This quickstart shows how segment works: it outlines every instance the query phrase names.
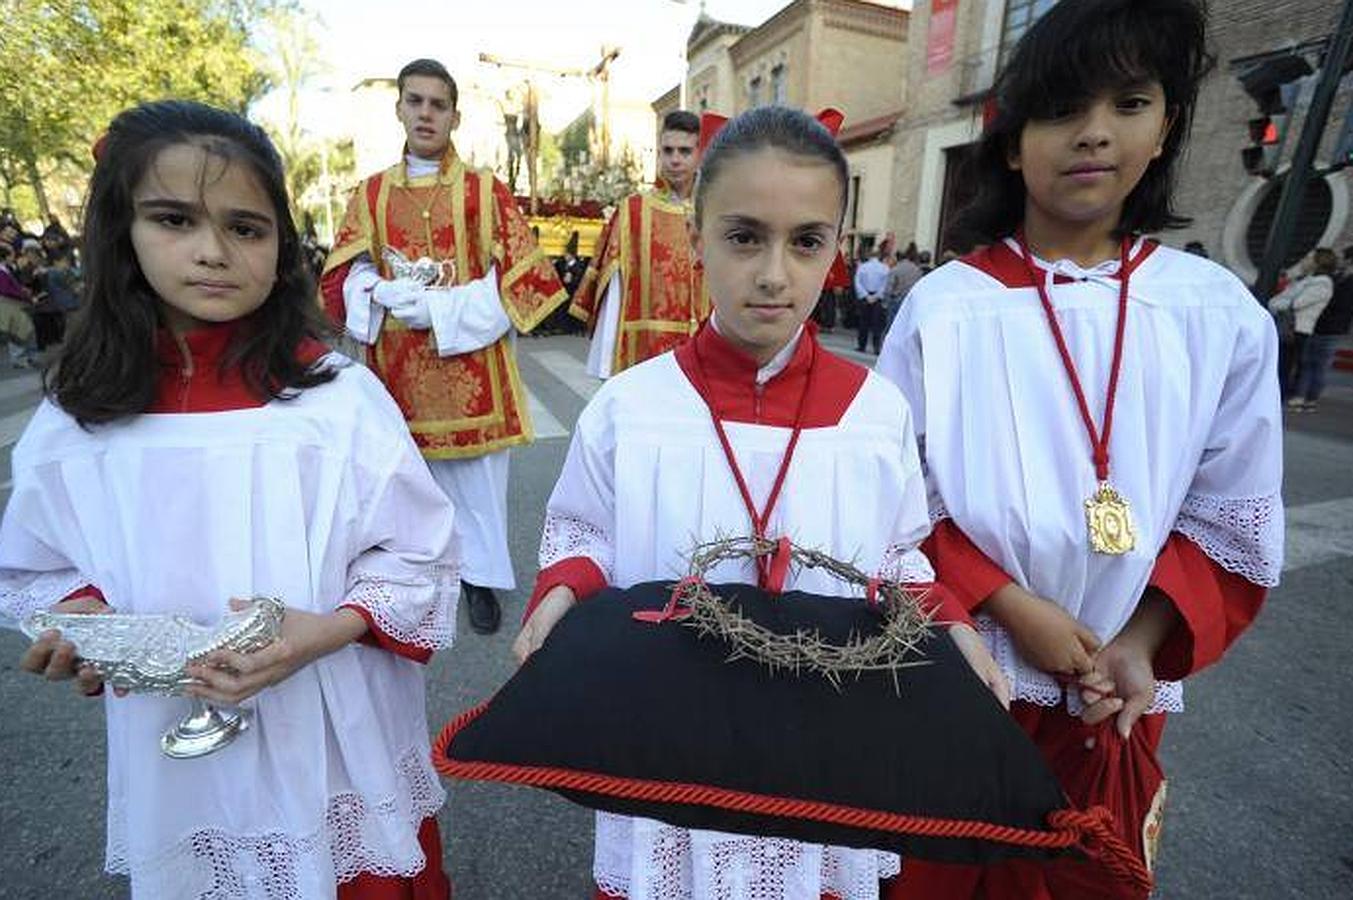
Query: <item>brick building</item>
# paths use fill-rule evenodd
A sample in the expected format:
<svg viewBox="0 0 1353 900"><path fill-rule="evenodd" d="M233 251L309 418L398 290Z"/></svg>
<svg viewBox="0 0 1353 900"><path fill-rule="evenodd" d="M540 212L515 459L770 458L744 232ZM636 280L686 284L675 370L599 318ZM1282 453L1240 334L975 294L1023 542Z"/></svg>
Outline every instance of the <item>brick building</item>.
<svg viewBox="0 0 1353 900"><path fill-rule="evenodd" d="M1056 0L915 0L909 24L904 116L893 127L894 166L889 220L900 242L915 239L920 247L939 249L945 228L967 187L957 175L961 163L980 130L980 108L997 70L1016 40ZM1249 142L1247 121L1258 114L1254 101L1244 92L1237 76L1270 54L1296 48L1313 56L1337 24L1340 4L1324 0L1212 0L1210 40L1219 64L1202 88L1188 155L1181 170L1178 196L1181 211L1195 220L1189 228L1163 236L1172 245L1200 239L1213 255L1247 280L1255 277L1255 263L1276 198L1277 180L1248 175L1241 162L1241 151ZM1298 237L1305 250L1317 244L1340 246L1353 242L1353 217L1349 216L1350 168L1323 175L1307 195L1312 197ZM1327 167L1338 141L1353 90L1347 83L1338 94L1316 162L1318 170ZM1315 76L1308 78L1294 115L1283 161L1284 167L1294 150Z"/></svg>
<svg viewBox="0 0 1353 900"><path fill-rule="evenodd" d="M794 0L765 22L753 28L719 22L702 15L687 40L686 108L731 116L758 105L783 104L814 112L825 107L839 108L847 117L840 139L851 168L851 192L847 215L847 237L855 245L870 245L888 230L895 164L894 125L901 117L907 81L908 12L895 5L861 0ZM675 86L652 104L658 118L680 105L681 85Z"/></svg>
<svg viewBox="0 0 1353 900"><path fill-rule="evenodd" d="M1247 122L1258 113L1255 103L1243 90L1237 75L1269 54L1295 47L1316 67L1319 50L1338 23L1341 3L1324 0L1214 0L1211 31L1218 67L1201 92L1187 163L1181 175L1180 207L1195 219L1193 225L1170 241L1199 240L1247 282L1254 277L1281 182L1247 175L1240 161L1240 150L1248 143ZM1298 251L1318 245L1341 247L1353 242L1353 218L1349 214L1349 201L1353 188L1353 168L1325 174L1307 190L1305 212L1297 230ZM1353 98L1353 80L1346 76L1336 99L1315 160L1317 170L1328 168ZM1298 140L1317 75L1304 79L1278 173L1288 165Z"/></svg>

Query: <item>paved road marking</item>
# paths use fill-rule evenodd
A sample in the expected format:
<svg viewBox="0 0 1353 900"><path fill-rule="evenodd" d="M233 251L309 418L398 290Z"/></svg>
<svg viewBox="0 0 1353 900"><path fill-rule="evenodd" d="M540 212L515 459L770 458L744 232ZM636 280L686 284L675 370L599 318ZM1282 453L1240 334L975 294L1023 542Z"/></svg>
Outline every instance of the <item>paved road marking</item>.
<svg viewBox="0 0 1353 900"><path fill-rule="evenodd" d="M1288 508L1286 512L1286 547L1284 572L1316 565L1340 558L1353 556L1353 498L1341 498L1333 500L1310 503Z"/></svg>
<svg viewBox="0 0 1353 900"><path fill-rule="evenodd" d="M15 444L37 408L36 405L32 407L0 418L0 448Z"/></svg>
<svg viewBox="0 0 1353 900"><path fill-rule="evenodd" d="M0 380L0 402L28 394L37 394L41 389L41 379L37 373L31 373Z"/></svg>
<svg viewBox="0 0 1353 900"><path fill-rule="evenodd" d="M536 439L547 439L567 437L570 433L557 418L549 412L532 391L527 390L529 412L533 423Z"/></svg>
<svg viewBox="0 0 1353 900"><path fill-rule="evenodd" d="M878 359L877 355L856 349L853 330L842 330L829 334L819 334L819 341L824 347L839 356L852 360L867 368L873 368Z"/></svg>
<svg viewBox="0 0 1353 900"><path fill-rule="evenodd" d="M531 354L532 358L552 375L585 401L591 399L603 382L587 373L585 363L566 351L558 350L547 350Z"/></svg>

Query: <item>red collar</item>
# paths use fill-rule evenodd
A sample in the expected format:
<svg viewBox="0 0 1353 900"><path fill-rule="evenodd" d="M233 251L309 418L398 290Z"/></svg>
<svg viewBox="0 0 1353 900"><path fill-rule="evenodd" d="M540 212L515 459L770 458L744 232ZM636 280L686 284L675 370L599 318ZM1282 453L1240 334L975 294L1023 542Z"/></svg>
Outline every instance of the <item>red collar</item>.
<svg viewBox="0 0 1353 900"><path fill-rule="evenodd" d="M705 400L726 421L792 428L804 390L810 391L804 410L804 428L828 427L837 425L867 377L866 369L831 354L818 344L815 324L807 322L787 366L760 387L755 383L760 364L721 335L706 321L692 339L675 350L676 361L689 381L700 391L700 379L695 372L702 369L707 392L701 391ZM815 344L818 361L811 385L808 377ZM699 352L699 367L694 357Z"/></svg>
<svg viewBox="0 0 1353 900"><path fill-rule="evenodd" d="M961 258L962 262L987 274L1008 288L1014 289L1035 287L1022 258L1003 239L975 250ZM1160 245L1155 240L1145 240L1135 256L1129 258L1128 269L1129 275L1146 260ZM1054 284L1072 283L1075 279L1057 272L1054 276ZM1033 267L1039 278L1046 278L1046 271L1035 262Z"/></svg>
<svg viewBox="0 0 1353 900"><path fill-rule="evenodd" d="M268 401L249 389L237 368L223 368L222 363L229 351L236 334L243 330L248 318L224 323L205 325L181 336L182 344L168 329L160 329L156 335L156 355L160 368L155 398L147 413L204 413L261 407ZM297 349L298 359L308 363L313 362L329 351L321 342L306 338Z"/></svg>

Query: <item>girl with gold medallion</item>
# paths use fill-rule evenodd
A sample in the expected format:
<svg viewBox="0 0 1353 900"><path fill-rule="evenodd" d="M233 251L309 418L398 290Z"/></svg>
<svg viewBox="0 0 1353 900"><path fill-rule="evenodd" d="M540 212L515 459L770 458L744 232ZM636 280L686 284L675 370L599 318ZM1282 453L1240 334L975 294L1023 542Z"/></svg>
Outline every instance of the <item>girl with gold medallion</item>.
<svg viewBox="0 0 1353 900"><path fill-rule="evenodd" d="M1282 561L1281 430L1273 322L1238 279L1215 263L1162 246L1144 235L1188 223L1175 209L1172 188L1201 80L1210 67L1203 10L1193 0L1064 0L1029 30L998 78L974 173L979 192L960 223L981 248L919 281L888 335L877 369L902 388L912 410L926 470L934 531L925 548L941 579L967 603L1012 687L1012 712L1042 750L1074 803L1114 808L1124 835L1150 865L1164 796L1164 780L1154 756L1167 712L1182 711L1182 678L1215 661L1256 615L1268 588L1276 585ZM1128 897L1087 864L1061 860L980 869L917 863L906 865L892 892L899 897Z"/></svg>

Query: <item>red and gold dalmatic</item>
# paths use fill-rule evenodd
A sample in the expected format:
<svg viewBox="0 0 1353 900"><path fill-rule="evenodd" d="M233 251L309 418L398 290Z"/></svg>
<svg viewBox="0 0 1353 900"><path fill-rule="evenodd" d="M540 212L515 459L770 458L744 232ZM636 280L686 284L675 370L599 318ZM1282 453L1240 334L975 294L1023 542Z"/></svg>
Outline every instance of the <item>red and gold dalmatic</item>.
<svg viewBox="0 0 1353 900"><path fill-rule="evenodd" d="M690 202L675 199L662 189L630 195L622 203L599 238L597 253L568 310L574 317L595 328L611 278L618 272L621 279L621 306L611 369L613 374L683 343L709 314L710 304L701 272L690 249L687 222L693 208Z"/></svg>
<svg viewBox="0 0 1353 900"><path fill-rule="evenodd" d="M548 258L539 250L508 189L488 172L466 166L451 148L436 174L409 179L403 162L364 180L352 198L326 264L321 286L326 311L340 324L344 319L343 283L353 259L366 252L385 278L391 277L381 251L390 246L411 260L424 256L442 262L449 284L463 284L481 277L496 264L500 298L515 329L527 333L568 298ZM393 316L386 316L377 342L367 350L367 361L401 407L417 445L427 459L452 459L478 456L533 440L526 397L508 335L480 350L448 357L438 356L431 331L411 330Z"/></svg>

